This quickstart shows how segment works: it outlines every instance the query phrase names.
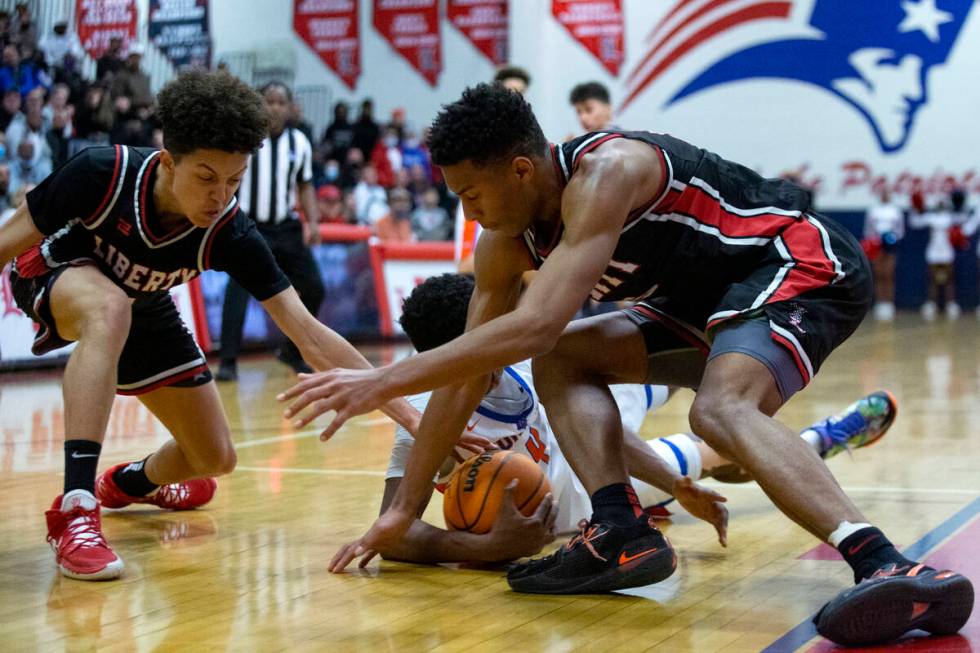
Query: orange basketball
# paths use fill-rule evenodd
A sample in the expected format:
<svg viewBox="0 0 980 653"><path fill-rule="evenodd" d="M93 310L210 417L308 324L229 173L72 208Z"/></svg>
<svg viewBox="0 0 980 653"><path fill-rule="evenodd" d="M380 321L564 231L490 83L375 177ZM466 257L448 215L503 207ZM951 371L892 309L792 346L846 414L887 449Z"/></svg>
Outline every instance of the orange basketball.
<svg viewBox="0 0 980 653"><path fill-rule="evenodd" d="M513 479L517 479L518 484L514 491L514 502L519 511L526 516L533 514L546 494L550 492L550 485L540 467L527 457L513 452L495 451L477 455L465 461L453 475L444 494L443 507L445 521L449 528L483 534L490 530L498 514L505 489Z"/></svg>

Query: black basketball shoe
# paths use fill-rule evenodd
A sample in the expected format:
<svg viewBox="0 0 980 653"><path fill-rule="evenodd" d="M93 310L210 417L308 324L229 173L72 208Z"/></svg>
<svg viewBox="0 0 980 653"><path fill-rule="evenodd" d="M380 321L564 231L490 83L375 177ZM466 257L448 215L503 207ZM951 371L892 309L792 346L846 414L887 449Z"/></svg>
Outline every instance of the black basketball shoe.
<svg viewBox="0 0 980 653"><path fill-rule="evenodd" d="M893 640L914 629L920 629L938 635L955 633L963 627L971 615L974 599L973 585L966 577L949 570L938 571L922 564L899 567L891 563L877 571L875 575L842 592L824 606L813 619L819 634L835 643L848 646L877 644Z"/></svg>
<svg viewBox="0 0 980 653"><path fill-rule="evenodd" d="M670 544L661 532L651 524L647 516L643 515L631 526L626 528L604 523L592 523L582 520L579 524L580 532L557 551L548 556L516 565L509 570L507 580L512 589L519 592L553 594L598 593L653 584L669 577L676 567L676 557Z"/></svg>

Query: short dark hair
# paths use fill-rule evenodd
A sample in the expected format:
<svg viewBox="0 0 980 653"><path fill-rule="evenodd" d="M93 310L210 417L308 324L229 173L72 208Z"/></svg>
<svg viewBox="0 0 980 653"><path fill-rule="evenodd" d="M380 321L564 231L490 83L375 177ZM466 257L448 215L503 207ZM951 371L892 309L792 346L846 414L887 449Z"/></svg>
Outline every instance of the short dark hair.
<svg viewBox="0 0 980 653"><path fill-rule="evenodd" d="M508 79L519 79L523 81L526 86L530 86L531 78L528 72L523 68L516 66L504 66L497 70L494 76L493 81L496 83L501 83Z"/></svg>
<svg viewBox="0 0 980 653"><path fill-rule="evenodd" d="M263 97L269 90L274 89L281 90L289 102L293 102L293 96L292 91L286 83L279 80L271 80L260 87L259 92Z"/></svg>
<svg viewBox="0 0 980 653"><path fill-rule="evenodd" d="M428 279L416 287L404 301L400 323L417 351L422 352L438 347L462 335L465 330L468 306L475 284L470 276L453 273L446 273Z"/></svg>
<svg viewBox="0 0 980 653"><path fill-rule="evenodd" d="M541 156L547 147L547 142L529 104L522 95L495 84L480 84L465 90L459 100L443 107L433 123L427 141L433 162L439 166L452 165L468 160L479 166L497 162L516 156Z"/></svg>
<svg viewBox="0 0 980 653"><path fill-rule="evenodd" d="M576 85L570 92L569 103L573 105L592 99L597 100L606 104L610 104L610 94L608 88L599 82L595 81L591 81Z"/></svg>
<svg viewBox="0 0 980 653"><path fill-rule="evenodd" d="M162 124L164 147L178 157L200 149L209 149L240 153L251 153L258 149L268 132L269 118L261 97L241 80L224 71L191 70L182 73L158 93L159 115Z"/></svg>

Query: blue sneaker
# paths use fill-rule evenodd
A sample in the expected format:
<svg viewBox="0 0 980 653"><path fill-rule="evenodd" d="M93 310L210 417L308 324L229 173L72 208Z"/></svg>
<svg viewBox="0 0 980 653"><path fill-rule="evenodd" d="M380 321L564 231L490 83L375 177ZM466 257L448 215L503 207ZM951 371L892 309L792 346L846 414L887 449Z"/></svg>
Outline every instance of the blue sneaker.
<svg viewBox="0 0 980 653"><path fill-rule="evenodd" d="M858 400L839 413L813 425L808 429L817 432L821 439L820 458L828 459L843 451L869 446L883 437L893 422L897 413L897 401L888 391L877 391Z"/></svg>

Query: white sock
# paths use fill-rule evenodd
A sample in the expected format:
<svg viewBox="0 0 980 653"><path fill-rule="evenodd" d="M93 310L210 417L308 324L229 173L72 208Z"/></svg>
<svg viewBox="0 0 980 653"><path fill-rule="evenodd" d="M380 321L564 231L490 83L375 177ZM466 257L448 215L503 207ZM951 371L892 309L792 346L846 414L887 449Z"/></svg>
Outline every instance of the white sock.
<svg viewBox="0 0 980 653"><path fill-rule="evenodd" d="M75 489L63 495L61 506L62 512L67 512L77 506L81 506L84 510L92 510L99 504L93 494L86 490L82 489Z"/></svg>
<svg viewBox="0 0 980 653"><path fill-rule="evenodd" d="M865 523L851 523L847 521L841 521L836 530L828 536L828 540L836 549L842 541L852 534L862 529L871 527L871 524Z"/></svg>
<svg viewBox="0 0 980 653"><path fill-rule="evenodd" d="M819 433L809 428L800 433L800 436L805 442L809 444L818 455L822 455L822 439Z"/></svg>

